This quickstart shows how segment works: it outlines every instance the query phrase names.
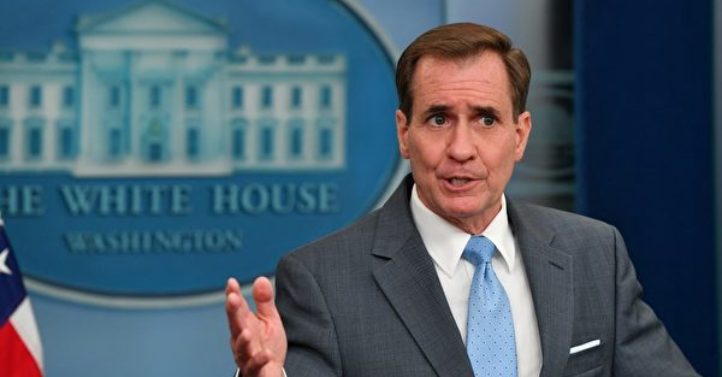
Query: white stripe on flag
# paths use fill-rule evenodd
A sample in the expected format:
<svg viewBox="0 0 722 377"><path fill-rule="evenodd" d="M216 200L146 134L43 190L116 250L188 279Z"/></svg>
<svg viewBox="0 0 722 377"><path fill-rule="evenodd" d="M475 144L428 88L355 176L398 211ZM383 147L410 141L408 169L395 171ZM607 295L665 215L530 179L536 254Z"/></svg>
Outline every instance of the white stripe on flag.
<svg viewBox="0 0 722 377"><path fill-rule="evenodd" d="M39 369L43 372L43 355L41 343L31 305L29 300L26 296L10 318L10 321L18 334L28 348L33 357L38 365Z"/></svg>

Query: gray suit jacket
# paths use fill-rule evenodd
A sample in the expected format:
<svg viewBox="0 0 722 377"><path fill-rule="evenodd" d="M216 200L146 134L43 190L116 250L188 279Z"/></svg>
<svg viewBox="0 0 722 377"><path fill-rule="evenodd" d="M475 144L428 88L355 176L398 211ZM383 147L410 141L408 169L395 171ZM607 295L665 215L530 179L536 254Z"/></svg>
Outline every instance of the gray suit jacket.
<svg viewBox="0 0 722 377"><path fill-rule="evenodd" d="M411 217L409 201L413 180L408 176L386 204L345 229L286 256L279 264L277 272L277 302L288 337L289 349L285 368L289 377L349 376L473 376L464 345L447 303L432 260L427 252ZM515 203L508 200L509 219L527 271L539 326L543 358L542 376L631 376L676 377L697 375L652 311L640 298L641 290L620 234L614 227L580 216L546 208ZM600 346L570 355L570 347L600 339Z"/></svg>

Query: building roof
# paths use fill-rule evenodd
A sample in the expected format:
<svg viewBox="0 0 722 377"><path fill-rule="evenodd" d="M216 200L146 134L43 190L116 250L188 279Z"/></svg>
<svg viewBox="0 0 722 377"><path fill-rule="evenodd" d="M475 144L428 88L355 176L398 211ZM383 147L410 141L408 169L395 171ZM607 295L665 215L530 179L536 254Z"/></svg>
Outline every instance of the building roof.
<svg viewBox="0 0 722 377"><path fill-rule="evenodd" d="M118 32L166 33L193 34L228 34L228 29L224 20L211 18L189 9L183 7L168 0L145 0L114 12L104 14L80 16L74 28L78 34L102 34Z"/></svg>

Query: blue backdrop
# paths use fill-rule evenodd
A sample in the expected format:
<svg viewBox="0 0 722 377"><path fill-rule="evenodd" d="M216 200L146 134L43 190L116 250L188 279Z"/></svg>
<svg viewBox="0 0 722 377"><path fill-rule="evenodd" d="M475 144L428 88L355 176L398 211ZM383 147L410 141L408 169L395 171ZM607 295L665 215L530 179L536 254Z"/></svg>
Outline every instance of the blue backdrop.
<svg viewBox="0 0 722 377"><path fill-rule="evenodd" d="M575 5L575 53L577 88L578 211L614 224L622 231L645 290L645 295L692 363L702 375L713 376L718 374L718 359L716 280L713 149L712 1L688 1L662 0L653 2L576 0Z"/></svg>

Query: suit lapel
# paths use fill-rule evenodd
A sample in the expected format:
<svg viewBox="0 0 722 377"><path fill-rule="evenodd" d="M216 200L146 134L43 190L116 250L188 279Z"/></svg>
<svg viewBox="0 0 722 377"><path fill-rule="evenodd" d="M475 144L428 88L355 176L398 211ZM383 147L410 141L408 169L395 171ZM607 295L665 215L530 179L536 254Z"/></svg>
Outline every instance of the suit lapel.
<svg viewBox="0 0 722 377"><path fill-rule="evenodd" d="M408 204L413 180L408 176L381 210L372 253L382 261L373 272L379 286L436 372L438 376L473 376L467 354L440 284L432 261L413 222ZM541 377L553 377L562 375L569 354L573 322L573 259L570 255L551 246L555 233L540 220L529 220L524 206L515 205L508 200L509 218L524 262L534 302L541 341L543 360Z"/></svg>
<svg viewBox="0 0 722 377"><path fill-rule="evenodd" d="M412 182L408 177L383 208L379 218L376 234L373 253L380 261L374 271L374 276L380 288L436 372L438 376L473 376L463 342L446 300L434 266L413 223L408 204Z"/></svg>
<svg viewBox="0 0 722 377"><path fill-rule="evenodd" d="M543 360L541 377L562 375L568 357L571 344L573 321L573 261L570 255L550 246L555 234L540 223L532 223L524 213L524 207L518 207L509 203L509 216L524 262L534 302L541 341Z"/></svg>

